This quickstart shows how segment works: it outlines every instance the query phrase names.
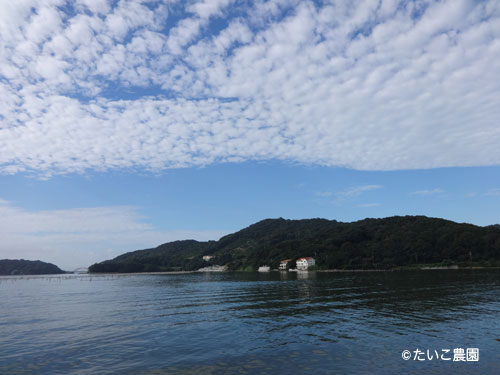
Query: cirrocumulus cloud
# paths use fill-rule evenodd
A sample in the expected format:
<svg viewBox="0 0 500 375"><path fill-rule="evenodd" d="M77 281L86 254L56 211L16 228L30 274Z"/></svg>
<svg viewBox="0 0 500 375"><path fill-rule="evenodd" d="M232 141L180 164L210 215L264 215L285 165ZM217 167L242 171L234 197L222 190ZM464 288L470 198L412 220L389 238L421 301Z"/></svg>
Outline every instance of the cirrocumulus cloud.
<svg viewBox="0 0 500 375"><path fill-rule="evenodd" d="M34 172L42 175L127 168L139 168L157 172L163 169L252 160L278 160L370 170L383 170L500 164L500 105L500 3L496 1L449 0L437 1L422 0L306 1L285 0L242 2L228 0L171 2L128 0L110 1L21 0L0 3L0 169L1 173Z"/></svg>

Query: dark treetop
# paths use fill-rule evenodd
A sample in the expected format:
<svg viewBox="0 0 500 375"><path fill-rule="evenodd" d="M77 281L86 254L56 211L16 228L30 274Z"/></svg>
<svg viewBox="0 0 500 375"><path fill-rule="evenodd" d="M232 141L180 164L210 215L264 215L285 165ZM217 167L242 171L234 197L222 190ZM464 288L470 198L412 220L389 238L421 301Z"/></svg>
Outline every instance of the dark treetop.
<svg viewBox="0 0 500 375"><path fill-rule="evenodd" d="M0 261L0 275L32 275L55 274L61 274L66 273L60 269L60 268L53 264L40 261L33 261L21 259L22 260L13 260L5 259Z"/></svg>
<svg viewBox="0 0 500 375"><path fill-rule="evenodd" d="M223 237L217 241L200 242L192 240L178 241L163 244L156 248L129 252L110 260L95 264L89 268L89 272L143 272L193 270L213 264L227 265L230 270L256 270L259 265L266 265L277 268L281 259L296 259L303 256L315 257L318 269L391 269L404 267L443 266L456 264L460 266L500 266L500 228L496 226L483 227L423 216L396 216L382 219L367 219L350 223L344 223L333 220L319 219L294 220L276 219L263 220L235 233ZM205 254L214 256L208 262L201 259Z"/></svg>

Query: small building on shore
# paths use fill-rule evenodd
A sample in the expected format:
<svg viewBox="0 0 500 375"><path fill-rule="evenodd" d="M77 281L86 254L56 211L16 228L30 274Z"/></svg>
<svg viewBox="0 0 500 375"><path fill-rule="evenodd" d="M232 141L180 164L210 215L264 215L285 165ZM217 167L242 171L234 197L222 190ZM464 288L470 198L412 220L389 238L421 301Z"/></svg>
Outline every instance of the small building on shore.
<svg viewBox="0 0 500 375"><path fill-rule="evenodd" d="M258 269L258 272L270 272L270 266L264 265L262 267L261 265Z"/></svg>
<svg viewBox="0 0 500 375"><path fill-rule="evenodd" d="M291 259L285 259L280 262L279 268L280 272L281 270L285 270L286 272L289 263L291 262Z"/></svg>
<svg viewBox="0 0 500 375"><path fill-rule="evenodd" d="M204 261L209 261L215 256L211 255L206 255L202 257Z"/></svg>
<svg viewBox="0 0 500 375"><path fill-rule="evenodd" d="M308 270L308 268L315 265L315 259L311 257L304 257L297 259L296 264L297 271L298 270Z"/></svg>

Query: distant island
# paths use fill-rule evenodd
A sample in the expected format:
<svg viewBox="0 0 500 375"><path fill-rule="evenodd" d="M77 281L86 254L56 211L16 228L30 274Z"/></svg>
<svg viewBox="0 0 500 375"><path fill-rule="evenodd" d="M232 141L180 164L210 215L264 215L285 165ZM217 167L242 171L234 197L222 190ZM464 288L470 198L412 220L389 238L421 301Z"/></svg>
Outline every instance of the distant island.
<svg viewBox="0 0 500 375"><path fill-rule="evenodd" d="M23 260L25 259L16 260L4 259L0 261L0 275L34 275L57 274L62 274L67 273L53 264L44 262L37 260L38 261Z"/></svg>
<svg viewBox="0 0 500 375"><path fill-rule="evenodd" d="M282 219L266 219L216 241L200 242L193 240L176 241L163 244L155 248L129 252L112 259L91 266L88 272L133 272L188 271L218 265L234 271L256 271L262 264L277 269L282 259L289 259L294 262L299 258L310 256L316 259L316 268L320 270L334 269L353 270L420 268L457 266L464 267L500 267L500 227L496 225L483 227L436 218L421 216L395 216L381 219L367 219L350 223L321 219L290 220Z"/></svg>

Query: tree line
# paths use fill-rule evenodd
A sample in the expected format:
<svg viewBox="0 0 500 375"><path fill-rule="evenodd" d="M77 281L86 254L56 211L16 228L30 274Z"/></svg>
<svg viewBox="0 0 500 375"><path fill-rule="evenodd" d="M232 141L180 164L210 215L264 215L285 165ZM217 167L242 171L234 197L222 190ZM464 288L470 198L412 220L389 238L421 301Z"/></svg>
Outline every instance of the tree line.
<svg viewBox="0 0 500 375"><path fill-rule="evenodd" d="M265 264L277 269L281 259L296 259L303 256L315 257L318 269L390 269L425 265L500 266L500 229L498 225L483 227L441 219L422 216L395 216L381 219L365 219L357 222L347 223L323 219L288 220L284 219L266 219L216 241L200 242L192 240L170 242L153 249L140 250L124 254L114 259L95 264L89 268L89 272L143 272L193 270L213 264L226 265L232 270L254 270ZM202 255L214 255L207 263L202 259Z"/></svg>

